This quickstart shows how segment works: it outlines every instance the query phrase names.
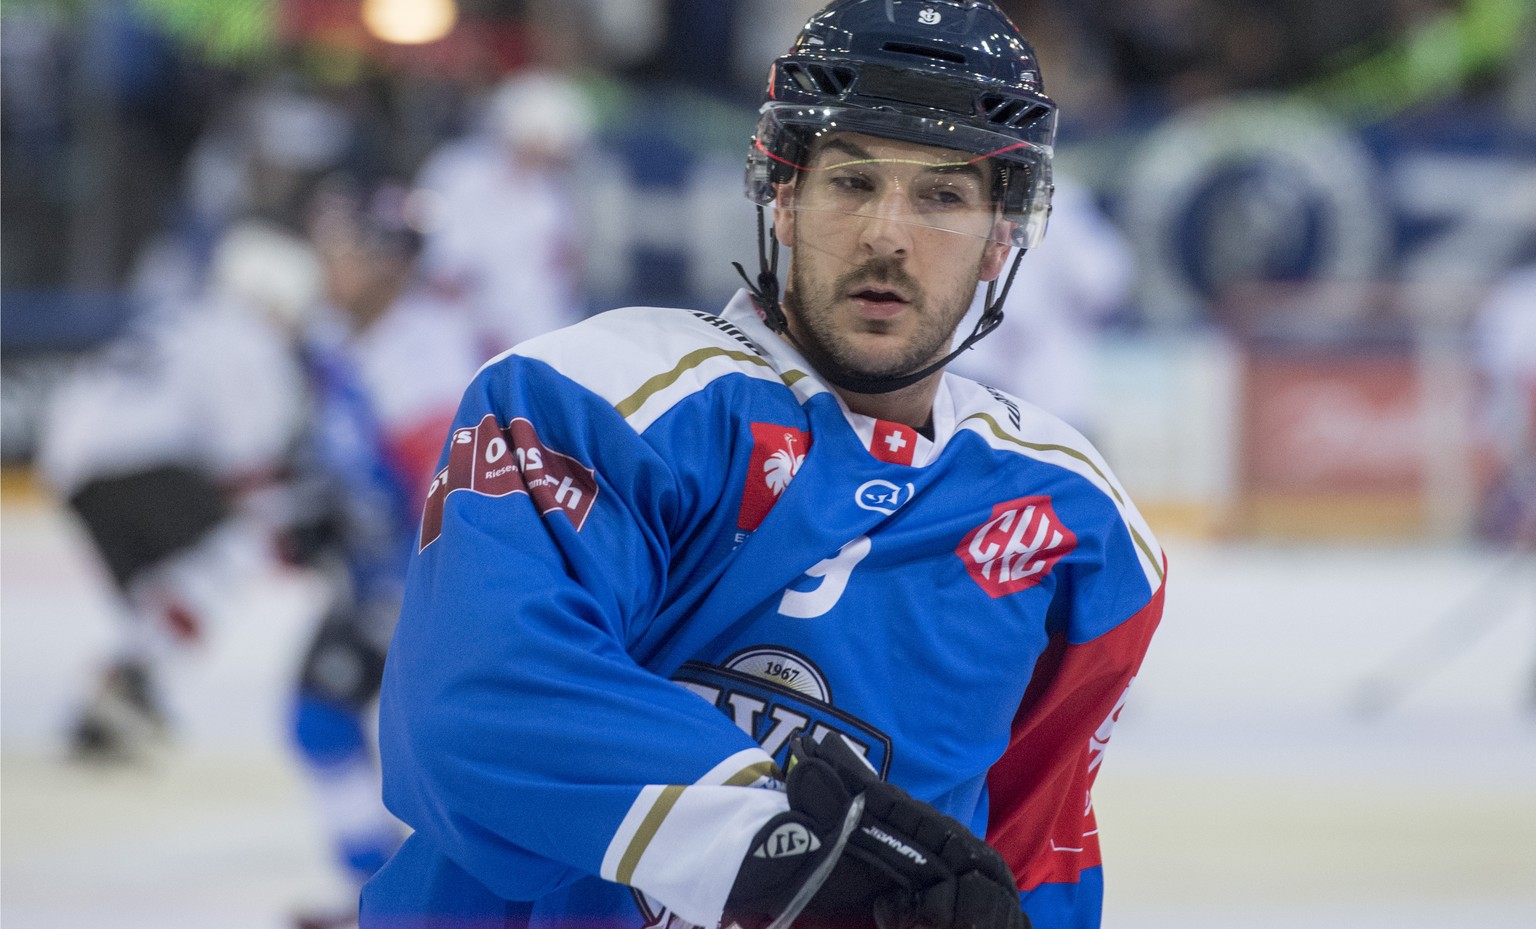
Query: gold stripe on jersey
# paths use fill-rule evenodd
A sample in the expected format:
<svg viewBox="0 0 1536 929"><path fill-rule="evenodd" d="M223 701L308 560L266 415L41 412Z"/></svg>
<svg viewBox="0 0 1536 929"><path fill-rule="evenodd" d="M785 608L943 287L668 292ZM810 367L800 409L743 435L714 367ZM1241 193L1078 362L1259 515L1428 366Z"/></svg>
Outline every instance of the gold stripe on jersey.
<svg viewBox="0 0 1536 929"><path fill-rule="evenodd" d="M639 826L620 860L616 873L617 882L628 885L632 883L634 872L642 856L657 832L661 824L681 796L685 788L677 785L669 785L662 789L659 797L652 805L649 812Z"/></svg>
<svg viewBox="0 0 1536 929"><path fill-rule="evenodd" d="M724 357L735 361L755 364L766 368L770 366L767 360L747 352L711 347L706 347L686 354L671 370L650 378L628 397L616 404L615 409L626 418L638 410L652 397L678 381L682 376L711 358Z"/></svg>
<svg viewBox="0 0 1536 929"><path fill-rule="evenodd" d="M750 786L766 780L779 778L781 774L776 764L771 761L762 761L747 767L728 778L723 783L727 786Z"/></svg>
<svg viewBox="0 0 1536 929"><path fill-rule="evenodd" d="M646 401L678 381L685 373L697 367L710 358L723 357L768 367L766 360L748 353L716 348L703 348L685 355L673 369L650 378L633 394L616 404L615 409L626 418L642 407Z"/></svg>

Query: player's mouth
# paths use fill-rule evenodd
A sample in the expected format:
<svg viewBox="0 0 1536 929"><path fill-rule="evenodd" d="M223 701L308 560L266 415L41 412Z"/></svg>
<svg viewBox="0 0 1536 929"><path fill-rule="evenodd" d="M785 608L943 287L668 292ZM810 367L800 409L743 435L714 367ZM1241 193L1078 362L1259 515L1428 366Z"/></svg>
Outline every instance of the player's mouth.
<svg viewBox="0 0 1536 929"><path fill-rule="evenodd" d="M881 287L861 287L849 291L848 296L854 302L862 316L873 319L886 319L896 316L908 307L911 301L903 291Z"/></svg>

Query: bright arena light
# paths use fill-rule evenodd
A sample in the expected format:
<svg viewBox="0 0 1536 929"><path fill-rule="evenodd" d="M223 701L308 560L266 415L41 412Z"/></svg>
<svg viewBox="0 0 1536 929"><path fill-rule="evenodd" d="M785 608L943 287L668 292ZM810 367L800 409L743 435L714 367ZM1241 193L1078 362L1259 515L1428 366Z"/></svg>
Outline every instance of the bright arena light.
<svg viewBox="0 0 1536 929"><path fill-rule="evenodd" d="M423 44L439 40L448 34L456 23L458 12L455 0L362 0L362 19L369 30L383 41L398 44Z"/></svg>

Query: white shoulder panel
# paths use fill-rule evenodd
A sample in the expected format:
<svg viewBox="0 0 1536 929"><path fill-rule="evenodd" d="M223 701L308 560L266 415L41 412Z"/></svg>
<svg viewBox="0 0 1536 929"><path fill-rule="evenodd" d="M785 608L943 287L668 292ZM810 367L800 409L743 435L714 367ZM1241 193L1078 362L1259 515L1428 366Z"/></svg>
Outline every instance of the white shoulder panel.
<svg viewBox="0 0 1536 929"><path fill-rule="evenodd" d="M732 324L720 317L677 308L631 307L606 312L559 331L540 336L519 345L509 353L544 361L612 403L637 431L643 431L677 403L719 377L733 373L784 384L773 357Z"/></svg>

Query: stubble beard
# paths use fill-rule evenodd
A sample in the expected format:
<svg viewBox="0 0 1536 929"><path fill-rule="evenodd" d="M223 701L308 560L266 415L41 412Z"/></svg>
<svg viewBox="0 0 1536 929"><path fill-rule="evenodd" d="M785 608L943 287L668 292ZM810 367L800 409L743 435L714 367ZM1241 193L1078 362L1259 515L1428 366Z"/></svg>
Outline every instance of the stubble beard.
<svg viewBox="0 0 1536 929"><path fill-rule="evenodd" d="M952 292L933 299L903 267L899 259L879 258L870 260L836 279L829 288L817 289L807 285L802 267L792 263L790 270L790 285L784 296L784 305L793 321L797 347L817 366L829 362L843 371L866 378L896 377L916 370L948 352L955 331L974 297L975 285L966 291L962 281ZM854 285L873 287L884 285L899 288L913 300L907 311L916 317L916 327L897 356L881 362L868 357L868 352L860 349L847 329L846 315L837 305ZM974 271L979 277L980 261Z"/></svg>

